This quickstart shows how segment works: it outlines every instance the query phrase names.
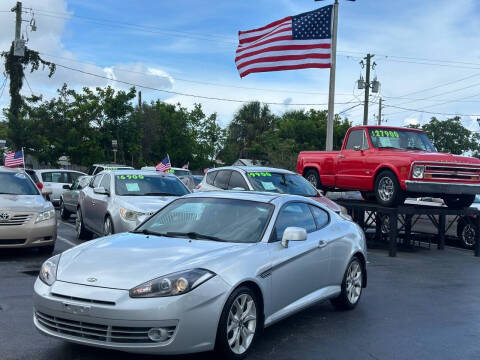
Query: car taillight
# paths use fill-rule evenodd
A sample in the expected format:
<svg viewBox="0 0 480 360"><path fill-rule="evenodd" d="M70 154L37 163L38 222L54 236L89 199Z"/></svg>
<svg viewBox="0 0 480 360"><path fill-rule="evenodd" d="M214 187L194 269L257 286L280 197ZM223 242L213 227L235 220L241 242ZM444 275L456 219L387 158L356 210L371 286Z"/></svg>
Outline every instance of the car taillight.
<svg viewBox="0 0 480 360"><path fill-rule="evenodd" d="M200 185L198 185L194 188L199 189L200 189Z"/></svg>
<svg viewBox="0 0 480 360"><path fill-rule="evenodd" d="M43 188L43 184L40 182L36 182L36 184L38 188L38 189L42 190Z"/></svg>

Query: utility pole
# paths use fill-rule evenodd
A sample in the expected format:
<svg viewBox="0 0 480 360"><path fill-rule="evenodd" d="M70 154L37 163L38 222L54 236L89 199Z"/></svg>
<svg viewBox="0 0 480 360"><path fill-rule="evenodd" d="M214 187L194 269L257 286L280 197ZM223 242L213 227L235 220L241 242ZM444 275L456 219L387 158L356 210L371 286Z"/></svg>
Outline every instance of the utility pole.
<svg viewBox="0 0 480 360"><path fill-rule="evenodd" d="M368 124L368 109L369 101L370 79L371 59L374 55L368 54L367 55L365 59L366 61L366 76L365 81L367 85L365 87L364 108L363 126Z"/></svg>
<svg viewBox="0 0 480 360"><path fill-rule="evenodd" d="M142 94L140 90L138 93L138 106L139 110L141 109L142 105Z"/></svg>
<svg viewBox="0 0 480 360"><path fill-rule="evenodd" d="M21 36L21 32L22 12L22 4L21 2L17 2L15 7L11 9L12 12L16 12L16 16L15 35L15 40L20 40Z"/></svg>
<svg viewBox="0 0 480 360"><path fill-rule="evenodd" d="M382 118L382 99L380 96L379 100L378 117L378 124L380 127L382 120L381 120Z"/></svg>
<svg viewBox="0 0 480 360"><path fill-rule="evenodd" d="M338 17L338 7L339 5L338 0L335 0L333 7L333 13L332 38L332 45L330 74L329 89L328 107L327 120L326 143L326 151L333 151L333 142L334 108L335 84L336 58L337 39Z"/></svg>

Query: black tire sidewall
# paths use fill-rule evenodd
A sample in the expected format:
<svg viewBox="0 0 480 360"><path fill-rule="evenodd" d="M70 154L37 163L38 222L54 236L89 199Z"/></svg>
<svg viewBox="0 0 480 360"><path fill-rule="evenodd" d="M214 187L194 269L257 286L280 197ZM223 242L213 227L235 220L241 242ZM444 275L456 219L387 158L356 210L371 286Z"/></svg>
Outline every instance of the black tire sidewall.
<svg viewBox="0 0 480 360"><path fill-rule="evenodd" d="M66 211L63 200L60 200L60 211L61 217L62 219L66 220L70 217L70 213L67 209Z"/></svg>
<svg viewBox="0 0 480 360"><path fill-rule="evenodd" d="M388 170L383 170L377 177L375 181L375 191L374 189L376 199L379 204L383 206L390 207L397 205L403 200L402 191L398 182L396 175L392 172ZM394 188L394 193L390 201L386 201L382 200L378 194L378 189L381 179L387 177L388 177L392 180Z"/></svg>
<svg viewBox="0 0 480 360"><path fill-rule="evenodd" d="M105 224L108 220L110 223L110 232L111 230L110 234L104 234L104 236L113 235L114 233L114 229L112 220L110 216L108 215L107 215L104 221L104 233L105 231Z"/></svg>
<svg viewBox="0 0 480 360"><path fill-rule="evenodd" d="M363 276L365 276L365 270L363 264L357 256L354 256L347 265L344 275L341 287L341 293L337 298L331 299L332 303L337 310L352 310L357 306L361 299L363 292ZM346 282L348 271L350 267L353 262L357 262L359 265L362 272L362 286L361 291L359 297L353 305L349 300L347 294Z"/></svg>
<svg viewBox="0 0 480 360"><path fill-rule="evenodd" d="M260 312L260 303L257 295L249 287L241 286L233 291L226 302L222 311L220 318L216 336L215 351L218 359L239 360L244 358L249 354L257 339L263 324L263 317ZM232 305L236 298L242 294L247 294L251 296L255 303L257 314L257 323L254 337L250 346L244 353L240 355L236 354L231 350L227 340L226 331L229 312Z"/></svg>
<svg viewBox="0 0 480 360"><path fill-rule="evenodd" d="M309 176L312 175L316 178L315 179L316 185L312 184L316 189L320 189L321 187L319 175L316 169L310 169L306 171L305 175L305 179L311 183L308 179Z"/></svg>
<svg viewBox="0 0 480 360"><path fill-rule="evenodd" d="M475 225L471 219L465 219L465 218L459 221L459 223L457 233L458 239L463 247L467 249L474 249L475 245L476 244L470 245L466 244L463 238L463 231L466 226L469 225L473 227L474 231L476 231L475 226Z"/></svg>

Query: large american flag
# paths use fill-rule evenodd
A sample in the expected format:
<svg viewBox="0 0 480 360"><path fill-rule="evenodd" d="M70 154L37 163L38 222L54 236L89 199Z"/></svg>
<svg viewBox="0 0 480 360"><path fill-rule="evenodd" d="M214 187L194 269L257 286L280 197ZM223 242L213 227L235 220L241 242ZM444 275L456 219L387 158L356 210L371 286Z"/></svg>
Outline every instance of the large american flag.
<svg viewBox="0 0 480 360"><path fill-rule="evenodd" d="M316 10L285 18L271 23L263 27L246 31L239 31L239 43L236 53L235 62L241 77L256 72L262 72L314 68L331 68L331 23L333 6L329 5Z"/></svg>
<svg viewBox="0 0 480 360"><path fill-rule="evenodd" d="M159 163L154 167L157 169L155 170L164 172L170 169L171 169L171 165L168 153L167 156Z"/></svg>
<svg viewBox="0 0 480 360"><path fill-rule="evenodd" d="M19 150L15 152L9 152L6 154L5 161L4 160L5 167L12 167L24 165L24 163L23 150Z"/></svg>

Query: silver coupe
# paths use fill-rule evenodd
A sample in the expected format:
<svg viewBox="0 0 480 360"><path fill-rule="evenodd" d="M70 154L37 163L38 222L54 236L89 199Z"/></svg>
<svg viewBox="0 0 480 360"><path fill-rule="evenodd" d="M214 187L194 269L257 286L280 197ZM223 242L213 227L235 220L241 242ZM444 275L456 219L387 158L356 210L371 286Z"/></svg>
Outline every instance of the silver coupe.
<svg viewBox="0 0 480 360"><path fill-rule="evenodd" d="M225 359L240 359L246 355L263 328L320 301L329 299L336 309L354 309L367 282L365 236L360 228L353 222L311 199L293 195L240 191L190 194L174 200L144 222L132 232L113 235L87 242L48 259L43 265L34 286L34 324L41 333L76 343L137 353L174 354L216 350Z"/></svg>

